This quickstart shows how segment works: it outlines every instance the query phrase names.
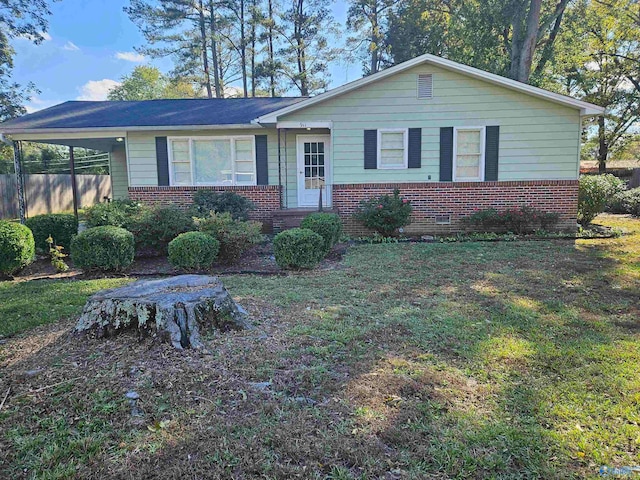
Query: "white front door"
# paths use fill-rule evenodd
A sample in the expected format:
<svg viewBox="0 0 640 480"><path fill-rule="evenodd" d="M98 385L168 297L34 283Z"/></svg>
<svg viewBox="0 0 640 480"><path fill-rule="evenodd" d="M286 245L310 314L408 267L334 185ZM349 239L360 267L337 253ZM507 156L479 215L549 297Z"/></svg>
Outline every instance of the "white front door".
<svg viewBox="0 0 640 480"><path fill-rule="evenodd" d="M330 192L326 187L326 179L329 178L330 164L330 135L297 135L297 142L298 191L298 207L317 207L319 204L319 194L322 189L323 205L330 206Z"/></svg>

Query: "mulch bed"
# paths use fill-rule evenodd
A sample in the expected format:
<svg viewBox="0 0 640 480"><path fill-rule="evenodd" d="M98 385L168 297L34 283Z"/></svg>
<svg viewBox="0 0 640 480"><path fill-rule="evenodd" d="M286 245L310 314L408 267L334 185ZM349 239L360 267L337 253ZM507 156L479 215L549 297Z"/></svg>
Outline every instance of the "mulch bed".
<svg viewBox="0 0 640 480"><path fill-rule="evenodd" d="M14 281L27 281L41 279L85 279L130 276L136 277L153 276L169 276L184 273L170 265L166 256L145 256L137 257L131 267L121 273L113 273L95 272L85 273L81 270L74 267L73 263L69 258L65 259L70 268L67 272L58 273L51 264L49 258L45 256L39 256L34 262L14 276ZM275 261L272 242L266 242L255 246L243 254L239 261L231 265L215 264L211 270L200 272L191 272L189 273L221 274L286 275L288 271L280 269ZM349 247L350 243L342 243L336 245L326 258L321 263L317 269L324 270L331 270L339 268L343 258Z"/></svg>

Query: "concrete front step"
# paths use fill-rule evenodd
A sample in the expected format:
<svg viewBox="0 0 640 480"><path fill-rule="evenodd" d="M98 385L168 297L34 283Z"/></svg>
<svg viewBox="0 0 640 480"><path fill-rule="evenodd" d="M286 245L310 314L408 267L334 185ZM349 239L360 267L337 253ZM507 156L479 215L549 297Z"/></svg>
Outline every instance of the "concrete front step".
<svg viewBox="0 0 640 480"><path fill-rule="evenodd" d="M284 230L299 227L304 218L311 213L317 212L318 208L294 208L290 209L286 209L275 211L273 214L273 232L278 233ZM323 213L338 213L338 211L333 209L324 209Z"/></svg>

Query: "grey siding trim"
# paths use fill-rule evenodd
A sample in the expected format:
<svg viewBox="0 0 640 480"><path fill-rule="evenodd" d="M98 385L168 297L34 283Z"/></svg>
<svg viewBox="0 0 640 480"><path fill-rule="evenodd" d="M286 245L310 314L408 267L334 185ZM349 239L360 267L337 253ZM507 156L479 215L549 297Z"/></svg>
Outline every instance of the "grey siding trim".
<svg viewBox="0 0 640 480"><path fill-rule="evenodd" d="M421 168L422 144L422 128L409 128L408 133L408 168Z"/></svg>
<svg viewBox="0 0 640 480"><path fill-rule="evenodd" d="M486 129L485 154L485 181L498 181L499 140L499 126L487 126Z"/></svg>
<svg viewBox="0 0 640 480"><path fill-rule="evenodd" d="M269 185L268 164L268 148L267 135L255 135L256 168L257 184L260 185Z"/></svg>
<svg viewBox="0 0 640 480"><path fill-rule="evenodd" d="M440 130L440 172L439 179L441 182L448 181L452 181L453 157L453 147L454 127L442 127Z"/></svg>
<svg viewBox="0 0 640 480"><path fill-rule="evenodd" d="M169 186L169 166L167 137L155 137L156 155L157 166L158 186Z"/></svg>
<svg viewBox="0 0 640 480"><path fill-rule="evenodd" d="M377 130L364 130L364 169L377 169Z"/></svg>

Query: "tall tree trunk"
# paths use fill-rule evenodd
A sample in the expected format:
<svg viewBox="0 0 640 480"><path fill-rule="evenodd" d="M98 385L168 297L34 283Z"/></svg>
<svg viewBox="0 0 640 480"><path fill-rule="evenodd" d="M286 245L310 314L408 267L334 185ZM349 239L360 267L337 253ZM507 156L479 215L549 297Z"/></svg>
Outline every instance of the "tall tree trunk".
<svg viewBox="0 0 640 480"><path fill-rule="evenodd" d="M216 98L222 98L224 94L221 84L219 70L219 63L217 35L216 9L213 0L210 0L209 4L210 16L210 23L211 51L214 74L214 82Z"/></svg>
<svg viewBox="0 0 640 480"><path fill-rule="evenodd" d="M204 7L203 2L204 1L200 0L198 14L199 12L199 25L201 38L202 50L202 59L205 78L205 84L207 92L207 97L212 99L212 91L210 73L209 69L208 54L208 47L207 36L204 12Z"/></svg>
<svg viewBox="0 0 640 480"><path fill-rule="evenodd" d="M530 76L533 57L538 37L542 0L530 0L528 10L525 3L520 5L520 9L514 12L513 38L511 48L511 58L510 77L524 83L528 82ZM522 26L522 17L526 16L526 22L523 30Z"/></svg>
<svg viewBox="0 0 640 480"><path fill-rule="evenodd" d="M241 64L242 76L243 90L243 94L244 98L248 98L247 66L246 55L246 47L247 45L245 33L246 28L245 21L245 0L240 0L240 44Z"/></svg>
<svg viewBox="0 0 640 480"><path fill-rule="evenodd" d="M274 39L274 21L273 0L268 0L268 13L269 17L268 40L269 69L269 85L271 98L276 96L275 70Z"/></svg>
<svg viewBox="0 0 640 480"><path fill-rule="evenodd" d="M296 18L294 22L294 36L296 44L296 50L299 84L299 88L302 96L308 96L309 92L306 68L306 56L304 40L302 37L302 29L304 21L304 0L298 0L297 7Z"/></svg>
<svg viewBox="0 0 640 480"><path fill-rule="evenodd" d="M256 0L252 0L251 5L251 27L250 31L251 47L250 66L251 88L251 96L256 97L255 65L256 51L256 34L257 10Z"/></svg>
<svg viewBox="0 0 640 480"><path fill-rule="evenodd" d="M540 59L537 64L534 73L534 77L540 77L542 74L546 65L552 57L553 53L553 47L560 30L560 28L564 14L564 10L560 12L555 21L554 25L544 46Z"/></svg>
<svg viewBox="0 0 640 480"><path fill-rule="evenodd" d="M608 152L609 148L606 137L605 121L605 117L602 115L598 117L598 138L599 142L598 159L598 167L599 173L606 173L606 165L608 157Z"/></svg>
<svg viewBox="0 0 640 480"><path fill-rule="evenodd" d="M372 30L371 47L371 55L370 74L375 74L378 70L379 48L380 40L378 20L378 12L377 1L375 6L374 4L374 10L371 17Z"/></svg>
<svg viewBox="0 0 640 480"><path fill-rule="evenodd" d="M219 80L221 95L224 99L225 93L225 84L226 86L224 66L222 61L223 57L222 53L222 46L220 42L217 42L216 49L217 47L218 66L219 76L218 74Z"/></svg>

